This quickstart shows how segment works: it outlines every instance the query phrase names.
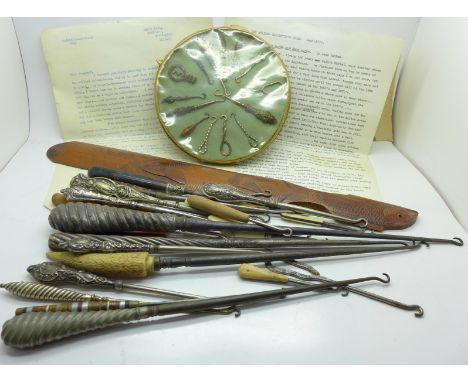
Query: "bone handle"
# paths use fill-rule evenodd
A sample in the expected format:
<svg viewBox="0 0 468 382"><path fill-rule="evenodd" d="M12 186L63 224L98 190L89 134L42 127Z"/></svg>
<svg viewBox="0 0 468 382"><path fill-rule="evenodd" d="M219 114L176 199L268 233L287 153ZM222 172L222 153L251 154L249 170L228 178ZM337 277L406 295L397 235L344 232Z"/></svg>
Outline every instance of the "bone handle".
<svg viewBox="0 0 468 382"><path fill-rule="evenodd" d="M267 269L263 269L255 266L251 264L246 263L239 266L238 271L239 276L243 279L257 280L262 281L271 281L276 282L287 283L289 280L288 276L272 272Z"/></svg>
<svg viewBox="0 0 468 382"><path fill-rule="evenodd" d="M151 275L154 271L154 258L146 252L116 253L91 253L80 255L76 255L69 252L48 252L47 257L53 260L71 267L83 270L107 277L116 278L142 278Z"/></svg>
<svg viewBox="0 0 468 382"><path fill-rule="evenodd" d="M217 216L227 220L231 220L244 222L248 222L249 218L249 215L233 208L198 195L192 195L187 198L187 202L191 207Z"/></svg>

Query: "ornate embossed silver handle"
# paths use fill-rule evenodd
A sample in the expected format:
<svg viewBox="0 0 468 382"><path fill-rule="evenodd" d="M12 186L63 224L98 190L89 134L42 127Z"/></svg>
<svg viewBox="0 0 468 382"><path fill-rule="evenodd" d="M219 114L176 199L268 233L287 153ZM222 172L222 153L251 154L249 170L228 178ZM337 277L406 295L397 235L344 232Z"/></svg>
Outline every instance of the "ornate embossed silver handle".
<svg viewBox="0 0 468 382"><path fill-rule="evenodd" d="M284 203L279 202L273 198L265 199L256 196L266 196L259 194L249 195L234 187L229 185L217 184L207 184L202 187L203 195L220 202L247 202L272 208L278 208L286 210L326 217L340 222L354 225L356 224L362 227L367 227L367 222L364 218L352 219L348 218L317 210L292 204Z"/></svg>
<svg viewBox="0 0 468 382"><path fill-rule="evenodd" d="M88 174L91 178L108 178L120 182L124 182L151 190L158 190L164 193L165 197L163 198L181 198L185 199L182 195L195 195L206 196L202 190L202 186L186 185L171 183L141 176L101 167L93 167L89 169ZM225 203L227 205L238 209L245 212L260 214L278 214L284 212L281 210L268 210L264 208L248 206L246 205L236 205ZM271 193L267 191L263 193L256 193L251 196L257 196L270 197Z"/></svg>
<svg viewBox="0 0 468 382"><path fill-rule="evenodd" d="M43 263L29 266L27 270L36 280L46 283L70 283L77 284L81 286L98 286L112 288L118 291L123 291L132 293L145 294L182 299L205 299L206 297L198 295L140 285L123 283L121 280L113 280L87 272L71 268L61 264L50 262ZM219 314L228 314L235 313L236 315L240 314L238 309L234 306L231 307L210 309L205 311L206 313Z"/></svg>
<svg viewBox="0 0 468 382"><path fill-rule="evenodd" d="M176 201L163 200L141 192L129 186L104 177L88 177L83 174L77 174L70 182L71 187L61 191L62 193L69 194L70 199L75 195L76 199L71 201L79 201L80 194L84 197L99 199L104 202L110 202L115 205L125 205L125 202L130 202L145 203L141 206L151 205L155 205L193 213L198 213L184 204ZM83 192L82 189L89 191L88 193ZM73 189L82 190L73 192ZM138 203L134 205L138 208ZM110 198L105 198L105 196Z"/></svg>
<svg viewBox="0 0 468 382"><path fill-rule="evenodd" d="M104 177L89 177L83 174L77 174L70 182L70 186L73 188L81 188L101 194L120 198L130 201L130 200L152 204L161 204L161 199L146 194L139 191L134 188L129 186Z"/></svg>
<svg viewBox="0 0 468 382"><path fill-rule="evenodd" d="M70 186L74 188L81 188L96 192L103 195L113 196L126 199L127 200L143 201L151 203L155 198L142 193L133 188L123 184L118 183L110 179L99 177L91 178L83 174L78 174L71 179Z"/></svg>
<svg viewBox="0 0 468 382"><path fill-rule="evenodd" d="M227 252L238 252L242 249L269 248L294 248L326 246L376 245L389 244L396 244L409 245L407 242L390 241L352 240L335 240L331 239L321 240L301 237L293 238L244 239L236 238L185 238L141 236L74 234L59 232L49 235L49 249L56 251L65 251L79 254L90 252L115 252L142 251L152 253L158 248L171 248L171 253L179 248L189 252L201 250L202 247L204 252L225 252L220 249L232 249Z"/></svg>
<svg viewBox="0 0 468 382"><path fill-rule="evenodd" d="M278 202L270 198L271 194L270 192L261 193L257 193L250 195L244 192L233 186L228 185L224 184L206 184L202 186L202 194L207 197L214 200L221 202L233 202L231 203L247 202L255 204L274 208L278 208ZM260 196L268 197L270 199L263 199L257 198Z"/></svg>
<svg viewBox="0 0 468 382"><path fill-rule="evenodd" d="M49 247L56 251L62 251L71 252L77 254L82 254L90 252L110 253L117 252L138 252L161 253L199 253L203 254L214 253L247 253L253 250L241 248L226 248L226 246L218 247L214 245L205 246L201 245L204 241L199 239L170 239L162 237L127 236L107 235L96 235L55 233L50 236L49 241Z"/></svg>
<svg viewBox="0 0 468 382"><path fill-rule="evenodd" d="M141 202L134 200L128 200L118 197L101 194L82 188L75 187L71 188L62 189L60 194L55 194L52 200L56 206L61 203L61 198L55 197L58 195L63 195L67 202L81 202L96 203L145 211L156 212L171 213L182 216L205 219L201 212L178 202L162 200L154 198L153 203Z"/></svg>
<svg viewBox="0 0 468 382"><path fill-rule="evenodd" d="M105 277L99 276L92 273L71 268L64 265L53 262L45 262L38 264L29 266L27 270L37 281L48 284L67 283L71 283L82 286L97 286L111 288L115 288L115 282Z"/></svg>
<svg viewBox="0 0 468 382"><path fill-rule="evenodd" d="M49 235L49 248L55 251L67 251L75 253L83 253L100 250L109 252L116 251L141 251L152 252L152 249L162 245L165 246L188 246L211 247L230 247L226 239L216 239L216 240L201 238L175 238L159 236L104 235L82 234L76 234L57 232Z"/></svg>

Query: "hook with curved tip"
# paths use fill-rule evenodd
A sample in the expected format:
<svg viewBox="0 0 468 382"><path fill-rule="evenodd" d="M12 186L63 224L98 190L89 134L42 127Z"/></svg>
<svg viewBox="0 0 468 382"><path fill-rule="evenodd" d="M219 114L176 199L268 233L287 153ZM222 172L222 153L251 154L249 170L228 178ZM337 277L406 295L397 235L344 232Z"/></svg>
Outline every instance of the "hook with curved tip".
<svg viewBox="0 0 468 382"><path fill-rule="evenodd" d="M206 153L208 150L208 140L212 130L214 126L217 122L218 121L218 117L214 116L211 116L212 121L205 135L204 139L200 145L198 149L198 151L202 154L206 154Z"/></svg>
<svg viewBox="0 0 468 382"><path fill-rule="evenodd" d="M270 198L272 195L272 191L270 190L264 190L266 191L250 194L250 196L255 197L261 197Z"/></svg>
<svg viewBox="0 0 468 382"><path fill-rule="evenodd" d="M386 273L382 273L382 275L386 277L385 281L384 279L381 279L381 282L385 284L386 284L390 283L391 279L389 275Z"/></svg>
<svg viewBox="0 0 468 382"><path fill-rule="evenodd" d="M209 113L204 113L205 117L191 125L183 129L181 133L179 134L183 137L185 137L191 134L199 125L211 117Z"/></svg>
<svg viewBox="0 0 468 382"><path fill-rule="evenodd" d="M458 237L454 237L453 239L452 237L452 241L455 245L459 246L463 246L464 245L464 241L460 238Z"/></svg>
<svg viewBox="0 0 468 382"><path fill-rule="evenodd" d="M367 228L368 226L368 220L364 218L359 218L356 223L356 225L360 227L361 228Z"/></svg>
<svg viewBox="0 0 468 382"><path fill-rule="evenodd" d="M303 270L307 272L311 275L314 276L320 276L320 272L310 264L300 262L296 260L285 260L284 263Z"/></svg>
<svg viewBox="0 0 468 382"><path fill-rule="evenodd" d="M413 305L405 304L395 300L391 299L354 287L348 286L347 289L348 291L374 300L400 309L408 311L415 311L414 315L419 318L423 316L424 312L423 308L419 305Z"/></svg>
<svg viewBox="0 0 468 382"><path fill-rule="evenodd" d="M424 311L422 307L418 305L410 305L411 309L408 310L416 310L415 314L414 312L415 317L422 317L424 315Z"/></svg>
<svg viewBox="0 0 468 382"><path fill-rule="evenodd" d="M270 215L266 214L261 215L259 214L254 214L256 215L251 215L252 217L261 221L265 223L267 223L271 221L271 219Z"/></svg>
<svg viewBox="0 0 468 382"><path fill-rule="evenodd" d="M228 315L233 314L236 318L240 316L241 312L239 308L238 307L234 305L235 306L231 306L224 308L213 308L200 311L200 313L206 313L222 315Z"/></svg>
<svg viewBox="0 0 468 382"><path fill-rule="evenodd" d="M285 84L285 82L277 81L273 82L272 82L265 85L259 90L255 91L258 93L259 92L265 95L266 95L270 94L266 92L265 89L271 87L275 85L281 85Z"/></svg>
<svg viewBox="0 0 468 382"><path fill-rule="evenodd" d="M249 134L243 125L237 118L236 113L231 113L230 118L233 118L235 122L244 135L247 139L250 146L250 147L255 148L257 148L259 145L259 141Z"/></svg>
<svg viewBox="0 0 468 382"><path fill-rule="evenodd" d="M214 93L215 96L220 97L225 97L225 95L221 89L216 89Z"/></svg>
<svg viewBox="0 0 468 382"><path fill-rule="evenodd" d="M262 226L271 230L277 232L281 233L283 236L290 237L292 236L294 231L291 228L287 227L282 228L269 224L265 223L260 217L260 219L255 216L250 216L248 220L258 225Z"/></svg>
<svg viewBox="0 0 468 382"><path fill-rule="evenodd" d="M292 211L296 213L303 214L308 214L328 218L332 219L338 222L356 226L356 225L360 228L366 228L368 224L367 219L361 217L357 218L350 218L319 210L299 205L292 203L284 203L276 202L275 207L284 209L288 211Z"/></svg>
<svg viewBox="0 0 468 382"><path fill-rule="evenodd" d="M378 295L356 287L350 286L346 286L342 288L342 296L347 296L350 292L397 308L409 311L415 311L415 317L423 317L424 311L422 307L418 305L410 305ZM288 280L294 283L301 284L310 283L310 281L331 282L333 280L323 276L315 275L306 275L293 271L273 266L271 262L264 264L268 269L273 272L293 277ZM298 268L304 269L304 264L294 260L286 262L288 264ZM390 283L390 276L386 273L382 273L387 278L378 280L384 283ZM316 270L309 265L305 266ZM310 273L310 269L305 269L306 271Z"/></svg>
<svg viewBox="0 0 468 382"><path fill-rule="evenodd" d="M266 268L272 272L292 277L296 280L290 280L297 283L299 280L304 281L318 281L322 282L326 280L310 265L310 268L314 269L316 273L312 273L312 271L308 269L305 270L312 274L307 275L291 270L275 266L270 262L265 262ZM305 269L301 267L305 264L299 262L295 260L290 261L283 261L287 264L298 268Z"/></svg>
<svg viewBox="0 0 468 382"><path fill-rule="evenodd" d="M427 243L417 242L413 240L408 241L398 240L392 240L388 242L383 241L379 241L380 244L384 244L382 243L389 244L399 244L403 246L415 246L421 244L423 244L429 246L429 244Z"/></svg>
<svg viewBox="0 0 468 382"><path fill-rule="evenodd" d="M430 247L430 243L423 241L419 241L421 242L415 241L414 240L412 241L413 245L418 245L416 244L424 245L428 248Z"/></svg>
<svg viewBox="0 0 468 382"><path fill-rule="evenodd" d="M224 92L224 94L227 98L227 96L231 96L232 94L232 92L228 89L227 89L225 84L223 80L224 79L220 79L220 81L222 85Z"/></svg>
<svg viewBox="0 0 468 382"><path fill-rule="evenodd" d="M220 149L220 154L226 157L230 156L232 152L232 147L230 143L228 141L224 140L221 142Z"/></svg>
<svg viewBox="0 0 468 382"><path fill-rule="evenodd" d="M240 317L241 313L241 310L235 305L226 308L218 309L219 314L229 315L230 314L234 313L235 318L236 318Z"/></svg>
<svg viewBox="0 0 468 382"><path fill-rule="evenodd" d="M220 89L216 89L214 93L215 96L220 97L227 97L231 95L233 93L227 89L225 83L224 85L224 81L221 79L218 80L220 81L222 86L222 90Z"/></svg>
<svg viewBox="0 0 468 382"><path fill-rule="evenodd" d="M232 152L232 147L230 143L228 142L226 138L227 134L227 121L228 119L226 115L221 115L219 119L223 119L223 131L222 138L220 146L220 153L224 156L230 156Z"/></svg>

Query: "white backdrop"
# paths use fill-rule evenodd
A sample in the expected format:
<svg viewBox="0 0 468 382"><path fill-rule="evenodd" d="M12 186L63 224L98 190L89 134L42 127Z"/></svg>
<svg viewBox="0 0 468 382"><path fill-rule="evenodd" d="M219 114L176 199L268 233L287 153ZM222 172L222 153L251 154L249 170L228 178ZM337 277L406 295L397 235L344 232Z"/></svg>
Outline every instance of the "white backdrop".
<svg viewBox="0 0 468 382"><path fill-rule="evenodd" d="M29 132L29 120L28 97L24 72L21 54L15 32L13 22L11 18L0 18L0 60L1 64L0 77L0 172L27 139Z"/></svg>
<svg viewBox="0 0 468 382"><path fill-rule="evenodd" d="M468 203L466 199L468 187L468 120L467 112L468 92L468 18L462 19L423 19L420 24L417 35L403 72L395 103L394 115L395 144L427 177L437 189L466 230L468 229Z"/></svg>
<svg viewBox="0 0 468 382"><path fill-rule="evenodd" d="M422 305L426 313L422 319L414 318L412 314L357 296L342 297L330 294L311 297L289 298L285 301L245 309L241 317L201 316L182 318L165 318L152 323L127 326L71 339L35 350L19 351L0 344L0 363L67 364L118 364L122 363L203 364L354 363L468 363L468 327L466 323L468 286L464 281L468 260L466 248L434 244L430 249L423 248L411 253L315 261L314 265L326 276L338 279L388 272L392 277L392 283L386 286L372 284L365 287L371 291L409 303ZM15 19L24 57L31 104L32 132L27 143L0 174L2 255L0 259L0 282L31 280L26 271L28 265L44 261L48 236L52 231L47 222L48 211L41 207L54 167L45 157L46 148L60 141L52 93L40 47L40 32L47 27L89 22L82 19ZM456 221L443 201L424 177L389 142L374 143L371 157L384 201L409 207L421 212L416 224L403 233L452 238L457 235L468 241L468 236ZM273 285L239 280L235 273L236 267L218 267L214 269L184 269L164 271L159 275L139 283L210 296L271 289ZM1 292L0 323L11 317L15 308L32 304ZM404 25L416 27L417 20L394 21L395 27ZM390 25L392 21L366 21L377 26Z"/></svg>

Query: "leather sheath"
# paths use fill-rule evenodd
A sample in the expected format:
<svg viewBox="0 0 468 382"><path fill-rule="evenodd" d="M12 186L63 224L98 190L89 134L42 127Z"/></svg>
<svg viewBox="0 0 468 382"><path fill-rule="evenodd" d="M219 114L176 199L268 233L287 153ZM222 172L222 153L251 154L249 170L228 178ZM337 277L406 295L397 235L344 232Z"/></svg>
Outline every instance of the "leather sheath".
<svg viewBox="0 0 468 382"><path fill-rule="evenodd" d="M200 186L207 183L217 183L228 184L239 188L247 192L258 193L270 190L275 198L284 203L293 203L350 218L358 218L362 217L368 220L370 229L381 231L387 229L402 229L410 226L416 221L418 213L413 210L394 205L352 195L346 195L323 192L304 187L285 181L264 177L242 174L230 171L217 169L206 166L178 161L122 150L79 142L67 142L52 146L47 152L47 156L52 162L82 169L88 169L94 166L99 166L178 184Z"/></svg>

